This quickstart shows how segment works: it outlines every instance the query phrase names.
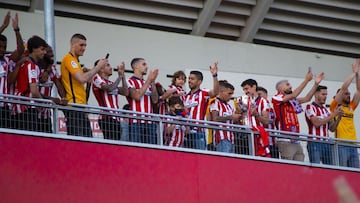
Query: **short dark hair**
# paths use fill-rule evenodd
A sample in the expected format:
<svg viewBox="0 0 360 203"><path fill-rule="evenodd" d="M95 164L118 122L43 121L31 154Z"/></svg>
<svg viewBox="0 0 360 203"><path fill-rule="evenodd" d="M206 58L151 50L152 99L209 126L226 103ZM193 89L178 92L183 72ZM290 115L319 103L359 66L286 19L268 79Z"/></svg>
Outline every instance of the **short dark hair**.
<svg viewBox="0 0 360 203"><path fill-rule="evenodd" d="M202 72L194 70L195 71L191 71L190 74L192 74L196 76L198 80L204 81L203 80L203 76Z"/></svg>
<svg viewBox="0 0 360 203"><path fill-rule="evenodd" d="M36 36L32 36L27 42L27 46L28 46L29 53L32 53L34 48L35 49L38 48L42 46L46 48L48 45L44 39L40 38L41 37L34 35Z"/></svg>
<svg viewBox="0 0 360 203"><path fill-rule="evenodd" d="M241 87L243 87L247 85L251 86L252 88L255 84L257 87L257 83L256 80L252 79L248 79L244 81L243 81L241 85Z"/></svg>
<svg viewBox="0 0 360 203"><path fill-rule="evenodd" d="M316 88L316 92L320 92L321 90L326 89L327 91L327 86L324 86L320 85Z"/></svg>
<svg viewBox="0 0 360 203"><path fill-rule="evenodd" d="M220 82L219 80L219 85L224 88L227 89L235 90L233 89L235 89L233 85L229 83L225 80Z"/></svg>
<svg viewBox="0 0 360 203"><path fill-rule="evenodd" d="M133 65L142 60L144 60L144 58L134 58L132 59L130 64L131 64L132 69L134 69Z"/></svg>
<svg viewBox="0 0 360 203"><path fill-rule="evenodd" d="M7 37L4 35L0 34L0 41L7 42Z"/></svg>
<svg viewBox="0 0 360 203"><path fill-rule="evenodd" d="M256 90L258 91L262 91L266 93L267 95L268 93L267 89L265 89L265 88L261 86L257 86Z"/></svg>
<svg viewBox="0 0 360 203"><path fill-rule="evenodd" d="M175 85L176 79L179 78L183 77L185 80L186 82L186 77L185 73L181 70L180 71L176 71L173 75L172 80L172 85Z"/></svg>
<svg viewBox="0 0 360 203"><path fill-rule="evenodd" d="M88 40L86 38L83 34L77 33L75 34L71 37L71 42L75 39Z"/></svg>
<svg viewBox="0 0 360 203"><path fill-rule="evenodd" d="M177 104L183 105L183 102L179 96L173 96L171 97L170 97L168 101L168 105L171 106Z"/></svg>

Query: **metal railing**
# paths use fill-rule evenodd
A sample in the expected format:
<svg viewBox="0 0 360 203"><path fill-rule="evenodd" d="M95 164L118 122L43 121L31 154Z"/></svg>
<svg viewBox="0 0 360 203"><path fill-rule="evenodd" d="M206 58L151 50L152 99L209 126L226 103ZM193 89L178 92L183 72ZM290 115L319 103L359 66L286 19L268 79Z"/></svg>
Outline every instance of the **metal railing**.
<svg viewBox="0 0 360 203"><path fill-rule="evenodd" d="M252 131L250 126L236 125L207 121L194 120L166 115L150 114L119 109L110 109L97 106L73 104L66 106L56 105L52 101L43 99L30 99L32 98L0 94L1 122L0 130L4 132L4 130L12 131L10 130L34 131L59 135L68 135L90 137L107 140L134 143L143 143L153 145L168 146L172 149L187 149L196 150L196 152L208 152L217 151L218 146L212 137L212 133L216 131L221 131L225 133L229 133L233 135L231 156L235 155L248 156L254 158L259 158L256 154L259 147L259 133ZM268 160L277 161L284 161L284 159L279 153L277 147L279 142L295 143L302 147L305 157L305 163L317 166L326 167L353 167L358 168L359 158L359 142L332 138L322 139L312 135L267 129L271 140L276 142L270 148L271 158ZM26 113L14 114L15 105L23 105L27 107ZM355 157L346 164L341 158L349 153L356 153L358 157ZM320 150L324 156L318 157L314 156ZM47 114L44 119L45 111ZM46 126L50 126L49 130Z"/></svg>

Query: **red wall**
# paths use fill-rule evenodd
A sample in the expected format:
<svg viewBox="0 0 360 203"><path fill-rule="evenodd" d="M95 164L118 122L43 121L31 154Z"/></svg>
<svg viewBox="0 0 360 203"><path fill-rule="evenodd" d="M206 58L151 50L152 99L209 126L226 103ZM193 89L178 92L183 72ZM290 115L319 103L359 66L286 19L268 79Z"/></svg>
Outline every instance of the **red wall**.
<svg viewBox="0 0 360 203"><path fill-rule="evenodd" d="M360 173L336 170L324 169L252 160L152 149L75 141L19 135L4 134L0 135L0 196L1 202L112 202L223 202L337 202L337 197L332 183L335 178L343 174L358 195L360 193Z"/></svg>

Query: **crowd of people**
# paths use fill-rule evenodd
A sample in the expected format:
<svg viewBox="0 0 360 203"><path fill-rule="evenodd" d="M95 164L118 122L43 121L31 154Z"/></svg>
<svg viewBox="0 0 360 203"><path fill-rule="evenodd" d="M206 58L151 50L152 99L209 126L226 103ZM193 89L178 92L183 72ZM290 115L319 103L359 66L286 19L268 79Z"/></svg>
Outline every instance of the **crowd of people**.
<svg viewBox="0 0 360 203"><path fill-rule="evenodd" d="M86 50L87 40L83 34L77 33L70 38L70 49L61 60L60 75L56 68L51 47L39 35L28 38L26 50L20 32L17 13L12 20L12 27L16 36L17 50L6 54L7 38L0 34L0 94L8 94L26 97L47 99L59 105L78 104L87 104L91 88L99 105L107 108L97 121L105 139L122 140L152 144L158 144L158 125L149 117L135 112L155 114L166 114L175 118L187 118L193 125L202 120L219 122L218 128L212 130L207 136L205 128L171 122L166 123L163 132L164 144L169 146L193 148L203 150L207 148L222 152L235 153L234 144L248 136L233 132L234 124L247 125L259 135L254 138L255 152L257 156L269 157L300 161L304 161L304 153L296 134L300 132L298 115L304 112L309 129L308 134L313 135L307 145L310 161L314 163L333 164L332 146L325 142L330 140L329 131L335 132L335 137L345 140L357 140L354 122L354 111L360 102L360 81L359 76L360 60L356 60L352 67L352 71L334 97L329 110L325 105L327 97L327 87L320 85L325 73L314 74L310 69L306 74L302 83L294 89L288 80L281 80L275 84L277 92L270 100L264 87L259 86L255 79L244 80L241 85L245 95L234 97L235 86L226 80L218 80L218 62L209 67L213 82L213 89L202 89L201 85L204 79L202 72L193 69L188 76L182 71L178 71L173 74L172 83L166 88L156 80L159 73L159 69L149 70L145 58L133 58L130 63L134 74L129 78L125 78L125 63L123 62L117 66L117 77L115 81L109 80L114 70L106 58L96 60L92 69L86 69L81 66L79 60ZM51 110L45 108L33 107L23 104L11 104L0 102L1 121L0 126L18 129L45 132L52 132ZM64 110L68 135L93 137L88 114L82 111ZM359 167L358 149L353 146L339 145L339 160L341 166ZM131 115L139 118L125 119L120 116L119 94L125 97L128 103L122 108L131 111ZM268 129L282 130L287 137L275 138L269 135ZM5 16L0 33L10 24L11 17L10 12ZM348 88L355 78L356 84L356 91L351 99ZM312 87L304 97L298 97L312 80ZM59 97L52 97L51 92L54 83L58 92ZM187 94L184 90L186 80L190 90ZM306 108L301 107L307 102Z"/></svg>

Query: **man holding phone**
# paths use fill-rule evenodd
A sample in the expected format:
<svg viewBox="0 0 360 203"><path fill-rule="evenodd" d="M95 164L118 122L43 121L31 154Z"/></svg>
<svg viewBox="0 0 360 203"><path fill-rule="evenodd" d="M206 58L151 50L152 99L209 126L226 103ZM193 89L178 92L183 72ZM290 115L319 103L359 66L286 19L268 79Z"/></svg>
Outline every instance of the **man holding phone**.
<svg viewBox="0 0 360 203"><path fill-rule="evenodd" d="M108 62L107 59L100 59L97 65L93 68L84 72L79 62L79 57L83 55L87 46L86 41L86 37L81 34L77 33L72 36L70 41L71 45L70 51L64 56L61 63L61 67L62 83L65 89L66 93L66 100L70 103L83 104L87 104L87 98L86 91L84 87L84 83L91 82L92 77L102 68L105 67ZM87 116L84 112L72 111L64 111L65 116L66 118L67 134L71 135L88 137L92 137L90 122Z"/></svg>

